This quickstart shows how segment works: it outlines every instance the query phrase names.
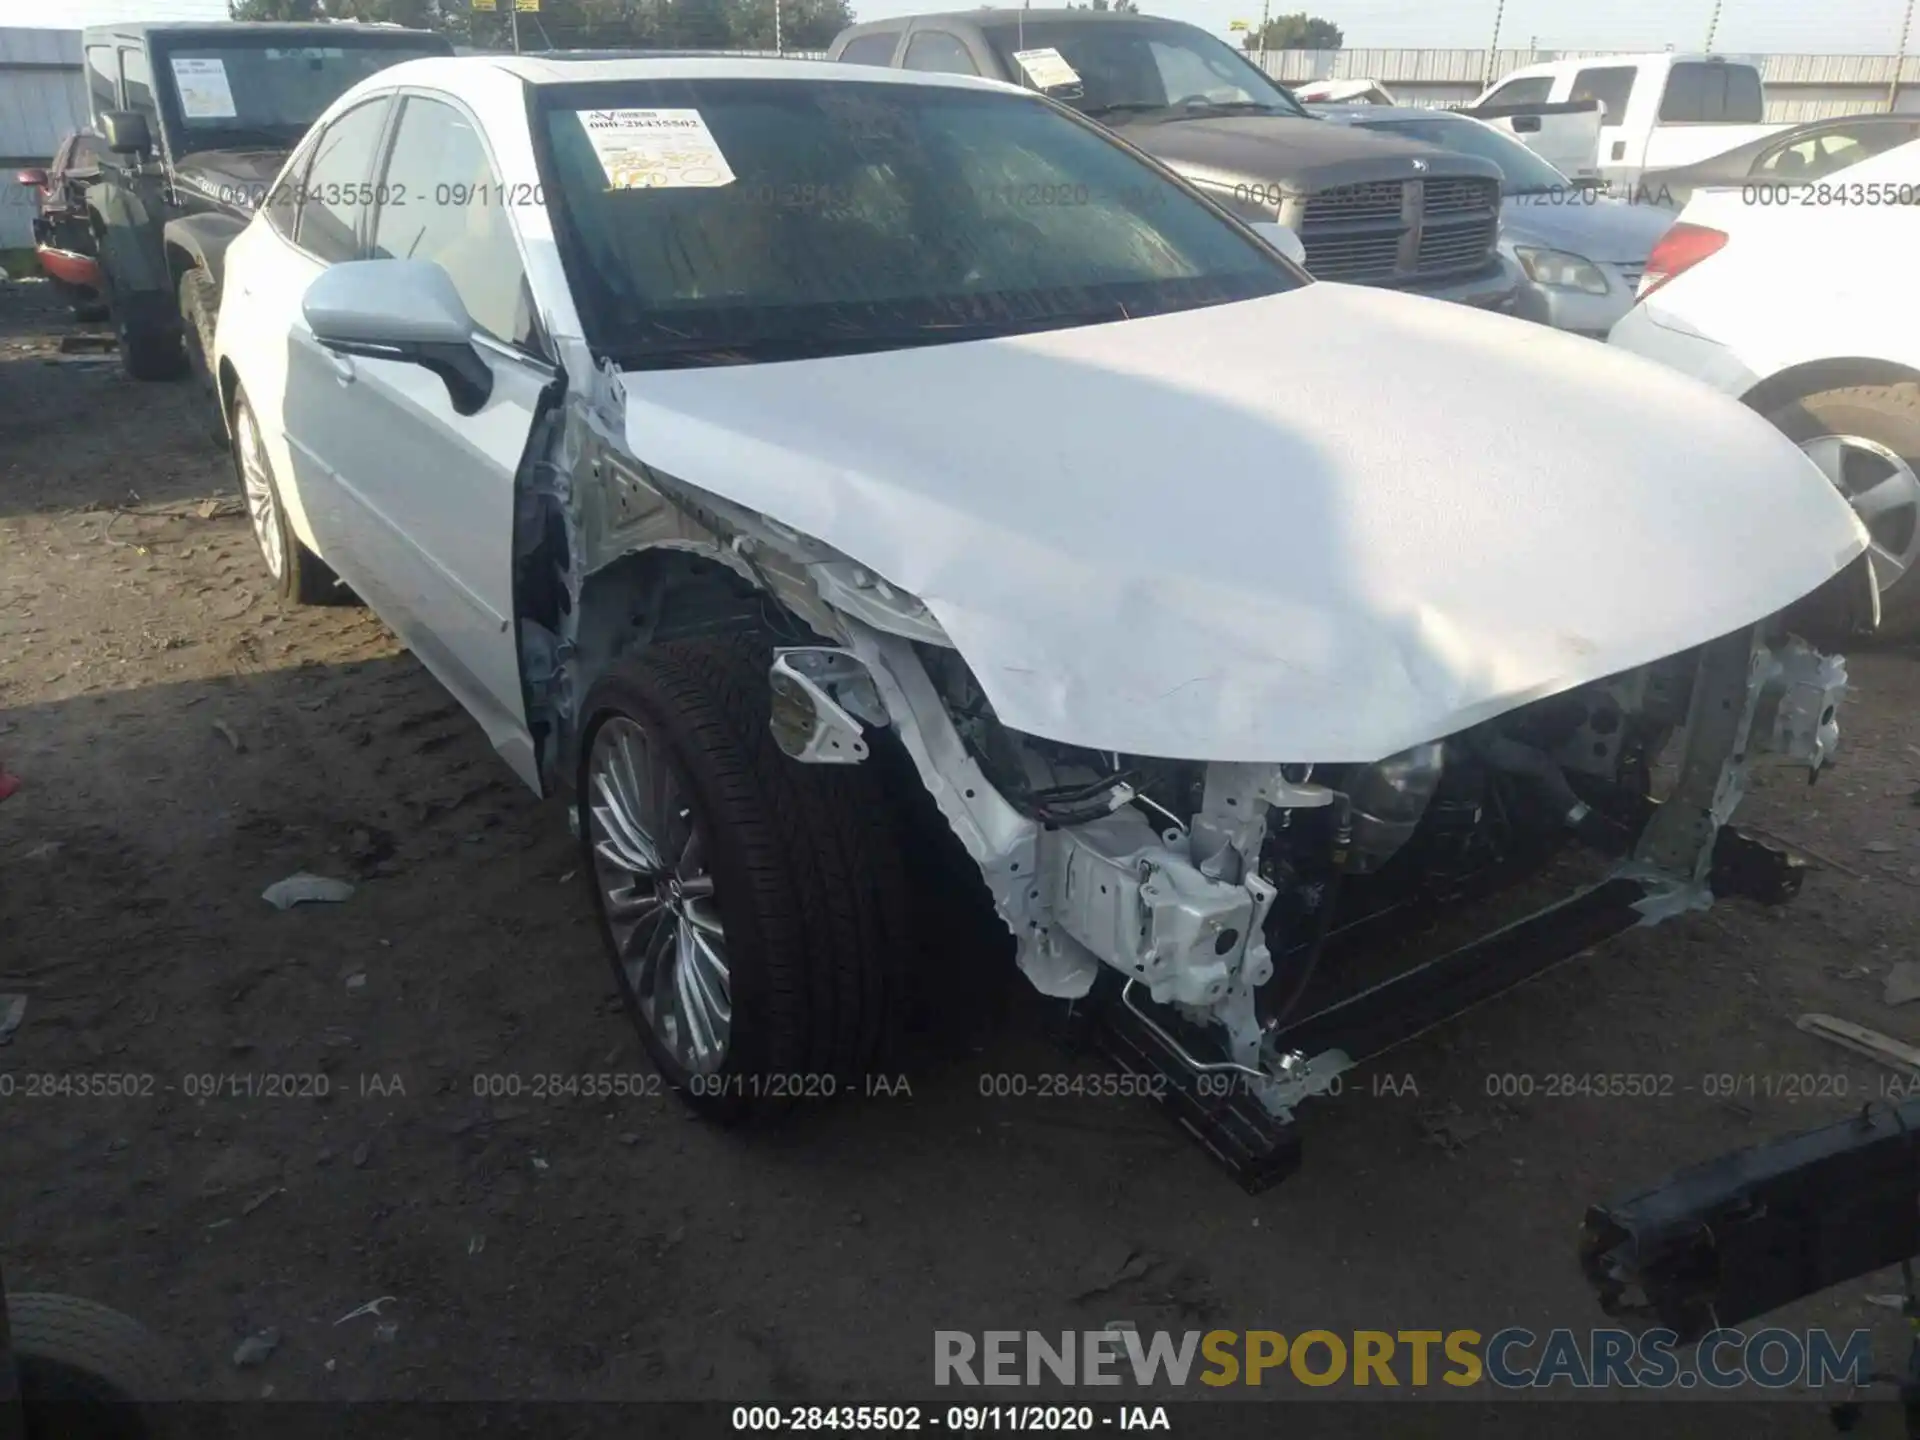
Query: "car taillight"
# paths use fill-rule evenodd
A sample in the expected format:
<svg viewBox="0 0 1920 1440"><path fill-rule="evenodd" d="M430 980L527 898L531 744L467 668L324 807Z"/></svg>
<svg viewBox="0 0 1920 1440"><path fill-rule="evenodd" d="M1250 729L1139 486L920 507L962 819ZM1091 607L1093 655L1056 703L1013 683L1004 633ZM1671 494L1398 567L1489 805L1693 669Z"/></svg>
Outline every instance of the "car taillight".
<svg viewBox="0 0 1920 1440"><path fill-rule="evenodd" d="M1729 239L1726 233L1704 226L1682 222L1675 224L1665 233L1652 250L1636 292L1636 300L1643 300L1662 286L1722 249Z"/></svg>

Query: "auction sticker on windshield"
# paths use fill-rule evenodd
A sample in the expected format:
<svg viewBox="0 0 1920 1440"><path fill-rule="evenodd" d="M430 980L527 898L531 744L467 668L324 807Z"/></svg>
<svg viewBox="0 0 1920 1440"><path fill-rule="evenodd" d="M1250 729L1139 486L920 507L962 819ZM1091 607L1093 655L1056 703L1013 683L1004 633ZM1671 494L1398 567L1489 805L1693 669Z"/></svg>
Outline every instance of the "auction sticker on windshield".
<svg viewBox="0 0 1920 1440"><path fill-rule="evenodd" d="M184 115L189 119L236 118L237 112L224 63L219 58L172 57L172 68Z"/></svg>
<svg viewBox="0 0 1920 1440"><path fill-rule="evenodd" d="M576 112L606 175L611 189L720 187L732 183L736 177L698 109L619 109Z"/></svg>
<svg viewBox="0 0 1920 1440"><path fill-rule="evenodd" d="M1081 78L1055 47L1045 47L1015 52L1013 57L1036 87L1043 90L1081 84Z"/></svg>

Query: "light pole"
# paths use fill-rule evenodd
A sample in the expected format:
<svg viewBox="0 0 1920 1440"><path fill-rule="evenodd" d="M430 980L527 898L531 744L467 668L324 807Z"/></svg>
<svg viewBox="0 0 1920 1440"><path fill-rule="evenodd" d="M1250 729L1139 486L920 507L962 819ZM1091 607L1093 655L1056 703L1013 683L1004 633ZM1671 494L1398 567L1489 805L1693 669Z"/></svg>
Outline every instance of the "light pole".
<svg viewBox="0 0 1920 1440"><path fill-rule="evenodd" d="M1890 114L1897 109L1901 87L1901 80L1915 6L1914 0L1907 0L1896 51L1892 77L1890 81L1887 108Z"/></svg>
<svg viewBox="0 0 1920 1440"><path fill-rule="evenodd" d="M1498 0L1491 44L1489 48L1483 81L1483 88L1493 83L1499 39L1503 18L1505 0Z"/></svg>

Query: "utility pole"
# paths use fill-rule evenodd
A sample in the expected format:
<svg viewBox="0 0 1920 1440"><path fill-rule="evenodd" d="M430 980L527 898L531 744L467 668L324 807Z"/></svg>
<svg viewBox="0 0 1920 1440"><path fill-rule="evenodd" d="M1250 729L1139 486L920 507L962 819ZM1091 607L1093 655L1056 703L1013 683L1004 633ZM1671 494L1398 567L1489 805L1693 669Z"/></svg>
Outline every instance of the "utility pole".
<svg viewBox="0 0 1920 1440"><path fill-rule="evenodd" d="M1897 110L1901 88L1901 81L1915 7L1915 0L1907 0L1894 62L1893 73L1889 86L1887 107L1889 114Z"/></svg>
<svg viewBox="0 0 1920 1440"><path fill-rule="evenodd" d="M781 8L781 0L773 0L774 40L776 55L783 55Z"/></svg>
<svg viewBox="0 0 1920 1440"><path fill-rule="evenodd" d="M519 54L521 49L518 22L518 0L508 0L510 7L510 25L512 49L515 54Z"/></svg>
<svg viewBox="0 0 1920 1440"><path fill-rule="evenodd" d="M1722 6L1722 0L1714 0L1706 35L1704 50L1710 55L1713 51L1713 45Z"/></svg>
<svg viewBox="0 0 1920 1440"><path fill-rule="evenodd" d="M1496 77L1494 74L1500 34L1503 20L1505 0L1498 0L1492 39L1489 47L1483 82L1483 87L1490 85Z"/></svg>

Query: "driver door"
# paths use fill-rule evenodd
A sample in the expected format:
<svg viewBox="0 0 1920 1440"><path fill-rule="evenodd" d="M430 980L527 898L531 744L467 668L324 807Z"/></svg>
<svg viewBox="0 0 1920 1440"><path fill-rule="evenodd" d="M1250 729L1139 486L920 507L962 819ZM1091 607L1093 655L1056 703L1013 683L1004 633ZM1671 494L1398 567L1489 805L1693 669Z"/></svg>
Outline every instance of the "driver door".
<svg viewBox="0 0 1920 1440"><path fill-rule="evenodd" d="M370 258L430 260L446 270L475 324L474 346L493 374L493 391L475 414L460 414L441 378L412 362L336 355L298 325L290 352L290 390L312 397L298 443L323 469L351 540L350 579L421 660L481 723L493 745L531 788L541 790L538 762L526 721L514 615L512 552L517 481L531 433L557 372L542 351L525 271L506 198L477 120L445 97L406 91L371 182L357 193L373 201L362 217L361 253Z"/></svg>

